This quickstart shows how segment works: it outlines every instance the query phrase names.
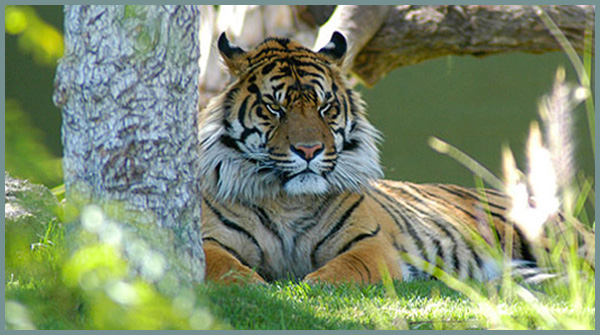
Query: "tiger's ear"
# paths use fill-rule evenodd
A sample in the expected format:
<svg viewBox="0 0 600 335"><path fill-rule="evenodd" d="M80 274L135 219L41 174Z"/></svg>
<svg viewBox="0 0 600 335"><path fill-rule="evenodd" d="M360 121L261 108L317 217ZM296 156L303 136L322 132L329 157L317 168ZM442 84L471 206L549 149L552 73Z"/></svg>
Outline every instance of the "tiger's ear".
<svg viewBox="0 0 600 335"><path fill-rule="evenodd" d="M231 43L228 39L225 32L222 32L218 40L218 48L221 55L225 63L229 70L234 76L238 76L246 67L246 51L239 47Z"/></svg>
<svg viewBox="0 0 600 335"><path fill-rule="evenodd" d="M346 39L342 34L336 31L332 34L331 40L322 48L317 53L325 55L336 63L340 66L342 65L347 49L347 43Z"/></svg>

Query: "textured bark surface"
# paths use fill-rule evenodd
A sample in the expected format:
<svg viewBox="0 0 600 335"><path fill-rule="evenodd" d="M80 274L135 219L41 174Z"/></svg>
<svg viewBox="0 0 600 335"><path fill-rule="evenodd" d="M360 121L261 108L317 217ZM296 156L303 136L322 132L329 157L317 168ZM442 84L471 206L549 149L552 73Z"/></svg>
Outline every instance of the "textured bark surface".
<svg viewBox="0 0 600 335"><path fill-rule="evenodd" d="M202 280L204 273L204 258L200 234L200 194L197 179L197 120L199 39L199 12L195 6L65 6L65 54L58 66L55 82L54 104L62 108L63 120L62 132L64 151L63 165L67 197L76 197L103 204L118 202L122 204L131 219L138 224L157 224L157 228L173 232L172 248L178 246L177 253L190 280Z"/></svg>
<svg viewBox="0 0 600 335"><path fill-rule="evenodd" d="M426 60L449 55L467 55L480 56L517 51L533 53L541 53L561 50L559 43L539 17L541 9L549 15L572 44L577 51L583 51L585 24L590 24L589 28L594 31L593 26L595 11L594 6L559 5L545 6L511 5L403 5L391 8L386 20L372 24L381 24L380 28L355 57L352 71L368 85L373 85L389 72L398 67L415 64ZM301 17L309 22L323 22L322 13L331 13L330 6L307 6ZM343 27L354 23L341 21L336 25Z"/></svg>

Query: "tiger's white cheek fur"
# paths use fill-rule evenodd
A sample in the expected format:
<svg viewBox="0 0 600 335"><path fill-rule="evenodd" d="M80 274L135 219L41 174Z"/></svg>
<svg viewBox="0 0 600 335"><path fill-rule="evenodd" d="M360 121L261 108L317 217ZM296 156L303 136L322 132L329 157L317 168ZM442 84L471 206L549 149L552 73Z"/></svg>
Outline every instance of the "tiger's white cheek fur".
<svg viewBox="0 0 600 335"><path fill-rule="evenodd" d="M310 173L304 173L290 180L285 184L284 189L288 194L293 195L320 194L325 194L328 190L328 182L322 177L318 175Z"/></svg>
<svg viewBox="0 0 600 335"><path fill-rule="evenodd" d="M339 152L342 150L343 146L344 138L341 134L337 133L334 133L334 142L336 150Z"/></svg>
<svg viewBox="0 0 600 335"><path fill-rule="evenodd" d="M234 120L230 122L231 126L231 128L229 131L232 137L237 138L239 139L241 136L244 130L244 128L242 124L237 120Z"/></svg>
<svg viewBox="0 0 600 335"><path fill-rule="evenodd" d="M311 160L309 164L308 163L308 168L318 174L322 173L326 167L326 166L323 162L323 154L321 154L312 160Z"/></svg>
<svg viewBox="0 0 600 335"><path fill-rule="evenodd" d="M246 153L251 156L254 154L258 154L262 152L264 147L264 140L258 133L254 133L247 136L245 140L238 143L244 147ZM244 131L244 128L238 120L235 120L230 123L232 127L229 131L231 137L238 139L241 138Z"/></svg>
<svg viewBox="0 0 600 335"><path fill-rule="evenodd" d="M244 143L247 152L255 153L259 151L262 146L262 140L259 134L257 133L253 133L247 137Z"/></svg>

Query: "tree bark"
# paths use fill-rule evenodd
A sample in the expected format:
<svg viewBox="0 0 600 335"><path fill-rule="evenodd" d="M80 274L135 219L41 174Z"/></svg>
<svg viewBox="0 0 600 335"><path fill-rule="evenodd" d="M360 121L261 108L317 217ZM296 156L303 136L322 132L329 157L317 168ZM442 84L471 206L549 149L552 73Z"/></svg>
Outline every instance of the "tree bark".
<svg viewBox="0 0 600 335"><path fill-rule="evenodd" d="M200 194L198 180L197 102L198 98L199 54L199 12L195 6L65 6L65 53L58 66L56 75L54 101L62 110L63 121L62 132L64 151L63 168L68 199L80 203L83 199L100 204L121 203L128 217L137 224L155 223L159 229L172 231L175 240L170 242L184 265L179 272L189 280L200 281L204 279L204 258L200 233Z"/></svg>
<svg viewBox="0 0 600 335"><path fill-rule="evenodd" d="M583 52L586 27L594 33L594 23L595 7L591 5L580 6L572 5L533 6L529 5L435 5L426 6L416 5L403 5L390 8L386 19L382 21L375 21L370 24L381 24L380 28L358 52L354 60L352 70L366 85L371 86L395 68L415 64L426 60L449 55L467 55L480 56L518 51L532 53L560 51L561 47L550 29L546 27L540 17L542 11L546 12L578 52ZM340 19L336 22L327 22L324 27L338 26L342 30L349 25L362 26L353 22L362 17L361 13L370 6L338 6L331 17L332 21L340 7L356 7L354 14L358 19ZM357 29L352 33L359 36L349 36L350 41L365 37L360 35L368 33L368 29ZM326 11L330 9L319 8Z"/></svg>
<svg viewBox="0 0 600 335"><path fill-rule="evenodd" d="M340 5L335 8L327 22L320 27L316 40L314 44L314 49L318 50L326 45L335 31L342 33L346 37L348 45L348 50L345 57L345 66L352 66L355 61L355 57L372 38L376 32L380 30L382 24L386 19L395 6L381 5L363 5L359 6L353 5Z"/></svg>

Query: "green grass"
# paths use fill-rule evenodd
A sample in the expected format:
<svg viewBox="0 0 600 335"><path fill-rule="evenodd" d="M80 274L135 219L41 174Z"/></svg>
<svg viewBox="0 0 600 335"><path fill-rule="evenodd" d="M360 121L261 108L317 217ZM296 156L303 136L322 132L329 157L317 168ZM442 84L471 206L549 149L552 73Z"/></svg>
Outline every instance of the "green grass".
<svg viewBox="0 0 600 335"><path fill-rule="evenodd" d="M396 282L392 284L364 285L349 284L338 286L285 282L278 282L268 285L225 285L217 283L208 283L197 285L194 290L198 305L205 311L210 311L203 317L211 319L211 328L222 329L454 329L485 329L490 327L490 316L478 305L440 281L431 280L414 282ZM60 264L51 264L60 258L55 255L50 258L51 251L34 257L38 276L29 276L23 270L16 276L10 276L13 272L8 268L5 289L7 301L17 301L28 309L30 320L38 329L84 329L95 328L99 314L92 304L104 304L108 308L116 308L122 313L127 313L125 306L101 299L90 299L89 292L63 284L60 276L50 270L60 268ZM513 318L530 328L537 328L535 311L521 301L510 303L503 301L500 309L505 317ZM584 314L593 321L595 309L577 310L570 308L569 302L558 296L546 296L541 303L559 318L572 318L577 314ZM170 328L184 329L193 328L194 324L183 322L179 324L165 323ZM493 292L489 285L473 284L479 290ZM134 328L124 324L109 324L110 328ZM197 324L201 329L208 325Z"/></svg>
<svg viewBox="0 0 600 335"><path fill-rule="evenodd" d="M464 297L437 281L401 283L396 284L397 297L390 294L383 285L344 285L340 286L318 285L310 285L303 283L280 282L264 286L221 285L212 283L196 287L198 294L204 298L213 313L236 329L397 329L414 328L421 329L444 328L466 328L477 327L471 305Z"/></svg>
<svg viewBox="0 0 600 335"><path fill-rule="evenodd" d="M60 273L65 258L64 237L64 226L54 220L48 223L45 235L40 237L40 241L27 250L16 248L10 248L6 254L5 281L5 301L12 301L20 303L27 309L29 321L39 329L80 329L84 327L84 315L80 309L82 301L78 292L67 287L62 283ZM25 240L31 240L30 232L14 229L9 233L13 239L16 235ZM5 319L9 325L8 311Z"/></svg>
<svg viewBox="0 0 600 335"><path fill-rule="evenodd" d="M32 325L38 329L287 329L427 329L552 328L593 328L595 318L594 291L588 292L584 302L574 302L565 285L532 287L527 291L536 296L536 304L499 294L501 283L466 283L469 289L461 293L439 280L404 282L386 282L376 285L343 284L338 286L289 282L278 282L267 285L227 285L211 282L194 286L192 291L182 290L182 294L166 295L149 283L144 283L137 279L118 278L104 266L120 260L107 260L95 270L107 277L106 284L116 280L136 288L133 292L143 292L147 298L138 304L127 304L99 289L80 284L75 286L67 276L73 256L66 252L65 225L52 221L37 247L30 250L27 257L22 256L7 263L5 285L8 328L17 328ZM540 311L550 313L556 324L540 318ZM87 271L95 265L81 266ZM184 308L177 305L190 305Z"/></svg>
<svg viewBox="0 0 600 335"><path fill-rule="evenodd" d="M586 308L574 308L570 298L560 294L545 294L542 286L530 287L528 291L540 299L535 303L516 298L510 299L498 295L499 283L469 283L470 287L482 294L486 294L487 303L475 302L438 280L409 282L395 282L391 285L366 285L348 284L339 286L323 285L310 285L303 283L279 282L264 286L227 285L212 283L198 286L196 291L215 316L221 319L235 329L500 329L543 329L580 328L589 329L594 327L595 309L593 305ZM549 320L541 319L540 315L545 313Z"/></svg>
<svg viewBox="0 0 600 335"><path fill-rule="evenodd" d="M228 286L211 283L197 287L198 294L206 299L208 305L213 313L236 329L422 329L455 329L480 328L473 306L463 296L437 281L425 281L408 283L396 283L395 288L397 295L392 294L382 285L343 285L339 286L319 285L310 285L303 283L281 282L271 284L267 286L246 286L234 285Z"/></svg>

